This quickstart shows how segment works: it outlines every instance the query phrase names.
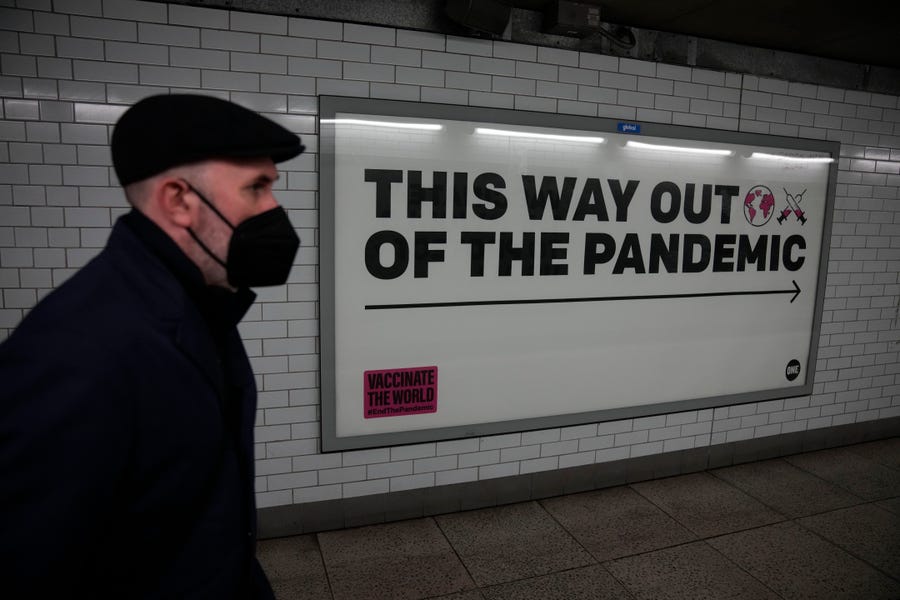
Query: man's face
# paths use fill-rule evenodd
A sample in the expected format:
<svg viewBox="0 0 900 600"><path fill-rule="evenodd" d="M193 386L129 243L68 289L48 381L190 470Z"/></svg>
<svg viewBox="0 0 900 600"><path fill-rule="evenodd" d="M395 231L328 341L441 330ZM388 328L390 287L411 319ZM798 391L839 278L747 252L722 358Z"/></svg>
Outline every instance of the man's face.
<svg viewBox="0 0 900 600"><path fill-rule="evenodd" d="M202 178L188 183L204 196L234 228L247 219L279 206L273 194L273 184L279 178L274 162L268 158L234 160L210 160L204 165ZM223 261L227 261L228 250L233 230L197 197L197 223L195 232L211 251ZM211 260L200 266L208 283L228 287L225 268Z"/></svg>
<svg viewBox="0 0 900 600"><path fill-rule="evenodd" d="M278 205L273 193L273 184L278 178L278 172L271 158L240 160L213 160L209 162L203 181L204 188L199 190L209 199L230 223L235 227L248 218L274 208Z"/></svg>

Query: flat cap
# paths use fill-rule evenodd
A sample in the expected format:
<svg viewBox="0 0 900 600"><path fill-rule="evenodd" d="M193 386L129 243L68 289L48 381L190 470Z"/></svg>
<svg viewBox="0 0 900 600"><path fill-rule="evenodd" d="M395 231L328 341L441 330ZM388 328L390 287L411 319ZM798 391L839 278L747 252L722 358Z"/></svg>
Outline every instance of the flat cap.
<svg viewBox="0 0 900 600"><path fill-rule="evenodd" d="M111 145L112 160L118 178L122 186L142 180L176 166L213 158L250 158L269 157L276 163L295 157L304 150L299 137L278 124L240 105L210 96L187 94L148 96L130 107L120 118L113 131Z"/></svg>

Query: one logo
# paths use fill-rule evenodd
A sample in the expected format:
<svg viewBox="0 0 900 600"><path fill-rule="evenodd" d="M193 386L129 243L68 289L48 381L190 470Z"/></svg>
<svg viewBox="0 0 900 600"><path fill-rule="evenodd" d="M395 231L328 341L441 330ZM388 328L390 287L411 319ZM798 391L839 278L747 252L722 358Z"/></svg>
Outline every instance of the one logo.
<svg viewBox="0 0 900 600"><path fill-rule="evenodd" d="M793 213L796 219L796 220L801 222L804 226L807 220L804 212L799 205L802 200L805 189L798 194L792 195L783 188L785 192L787 204L777 219L778 223L781 224Z"/></svg>
<svg viewBox="0 0 900 600"><path fill-rule="evenodd" d="M785 371L785 375L788 381L793 381L799 376L801 369L800 362L796 359L792 359L786 366Z"/></svg>
<svg viewBox="0 0 900 600"><path fill-rule="evenodd" d="M774 193L767 187L762 185L757 185L750 189L745 197L744 204L744 215L748 223L756 227L762 226L769 222L776 210Z"/></svg>

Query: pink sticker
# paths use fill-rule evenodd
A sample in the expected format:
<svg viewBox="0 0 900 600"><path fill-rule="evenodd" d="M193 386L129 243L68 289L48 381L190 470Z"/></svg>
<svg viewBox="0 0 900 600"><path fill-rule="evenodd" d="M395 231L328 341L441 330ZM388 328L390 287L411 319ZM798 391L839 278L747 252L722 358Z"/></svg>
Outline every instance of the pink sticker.
<svg viewBox="0 0 900 600"><path fill-rule="evenodd" d="M437 412L437 366L364 371L364 415L366 419L371 418L392 417Z"/></svg>

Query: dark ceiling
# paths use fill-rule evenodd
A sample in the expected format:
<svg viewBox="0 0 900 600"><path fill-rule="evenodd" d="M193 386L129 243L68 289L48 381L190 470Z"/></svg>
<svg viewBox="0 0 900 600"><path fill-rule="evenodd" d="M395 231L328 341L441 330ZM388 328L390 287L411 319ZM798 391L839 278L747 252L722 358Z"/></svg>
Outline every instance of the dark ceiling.
<svg viewBox="0 0 900 600"><path fill-rule="evenodd" d="M688 35L768 49L786 51L877 66L900 68L900 2L893 0L843 2L839 3L822 0L577 0L581 3L599 5L601 9L601 21L664 32ZM516 8L541 11L554 4L554 0L498 0Z"/></svg>
<svg viewBox="0 0 900 600"><path fill-rule="evenodd" d="M514 42L620 56L663 63L750 74L806 83L900 95L900 0L861 0L840 4L831 0L152 0L160 2L214 6L223 8L388 26L456 35L501 38ZM600 6L599 24L608 35L596 31L575 36L548 25L559 3ZM483 19L486 14L502 19L485 29ZM478 14L478 26L468 21L467 16Z"/></svg>

